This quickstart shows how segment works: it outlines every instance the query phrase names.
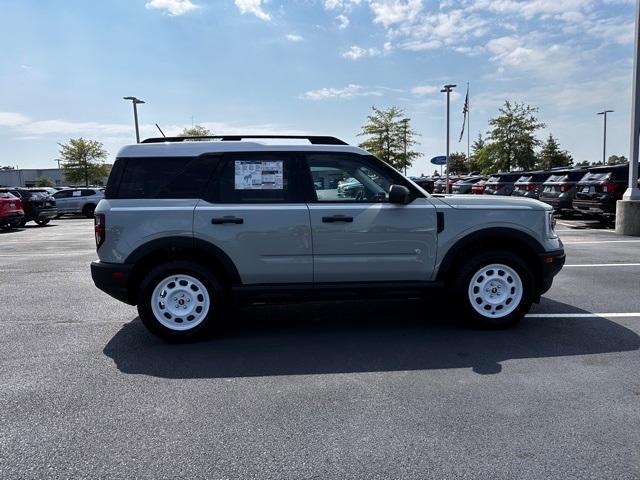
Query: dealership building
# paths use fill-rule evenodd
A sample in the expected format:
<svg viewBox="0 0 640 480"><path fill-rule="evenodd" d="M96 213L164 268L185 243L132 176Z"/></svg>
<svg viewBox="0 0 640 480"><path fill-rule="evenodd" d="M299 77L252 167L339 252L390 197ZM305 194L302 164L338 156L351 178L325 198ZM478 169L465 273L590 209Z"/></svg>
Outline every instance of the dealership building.
<svg viewBox="0 0 640 480"><path fill-rule="evenodd" d="M62 169L54 168L45 168L43 169L26 169L0 170L0 186L9 187L32 187L36 186L36 179L41 176L49 177L57 187L69 186L68 182L65 181Z"/></svg>

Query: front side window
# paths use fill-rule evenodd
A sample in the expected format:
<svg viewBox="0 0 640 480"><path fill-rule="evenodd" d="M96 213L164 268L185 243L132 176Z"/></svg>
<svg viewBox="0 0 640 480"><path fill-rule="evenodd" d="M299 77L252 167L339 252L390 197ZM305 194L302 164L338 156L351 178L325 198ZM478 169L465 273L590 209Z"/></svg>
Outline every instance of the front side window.
<svg viewBox="0 0 640 480"><path fill-rule="evenodd" d="M310 154L305 157L311 174L315 194L317 202L387 202L389 190L393 182L393 177L387 172L373 165L369 162L345 155L319 154Z"/></svg>

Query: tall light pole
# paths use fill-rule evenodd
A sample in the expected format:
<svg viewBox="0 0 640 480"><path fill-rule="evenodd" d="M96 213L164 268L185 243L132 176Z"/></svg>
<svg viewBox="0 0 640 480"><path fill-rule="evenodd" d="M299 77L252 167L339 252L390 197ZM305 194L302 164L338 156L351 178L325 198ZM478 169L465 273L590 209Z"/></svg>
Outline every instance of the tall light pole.
<svg viewBox="0 0 640 480"><path fill-rule="evenodd" d="M449 178L450 174L449 169L450 143L450 95L453 90L457 85L451 84L446 84L441 91L441 93L446 93L446 97L447 99L446 103L447 107L446 122L447 123L446 130L446 188L445 192L448 194L449 192Z"/></svg>
<svg viewBox="0 0 640 480"><path fill-rule="evenodd" d="M604 119L604 126L603 147L603 157L602 161L604 166L606 163L606 154L607 132L607 114L615 112L612 110L604 110L606 111L598 112L597 115L603 115Z"/></svg>
<svg viewBox="0 0 640 480"><path fill-rule="evenodd" d="M127 96L129 97L123 97L124 100L128 100L132 101L134 114L134 118L136 135L136 142L140 144L139 127L138 122L137 105L140 104L144 104L145 102L137 98L132 96Z"/></svg>

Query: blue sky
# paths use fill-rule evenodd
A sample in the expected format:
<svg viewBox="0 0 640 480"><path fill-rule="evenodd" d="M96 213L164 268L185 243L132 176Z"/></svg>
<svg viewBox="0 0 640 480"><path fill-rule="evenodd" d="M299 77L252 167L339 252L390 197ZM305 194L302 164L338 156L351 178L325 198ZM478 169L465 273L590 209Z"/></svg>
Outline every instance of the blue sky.
<svg viewBox="0 0 640 480"><path fill-rule="evenodd" d="M301 0L295 1L227 0L1 0L0 37L5 48L0 59L0 164L30 168L54 166L59 143L78 136L103 141L112 159L119 147L134 140L131 105L120 98L132 94L148 102L139 108L143 137L156 136L156 121L170 135L195 122L221 133L310 133L334 135L354 143L371 105L403 107L421 136L419 150L426 153L410 173L433 172L426 160L444 152L445 106L440 87L446 82L460 85L452 103L452 150L466 150L466 143L457 143L466 81L471 83L472 137L487 130L487 121L507 98L540 107L540 117L552 132L577 160L600 160L602 145L602 119L594 114L606 108L615 110L609 121L608 153L628 155L634 8L633 0Z"/></svg>

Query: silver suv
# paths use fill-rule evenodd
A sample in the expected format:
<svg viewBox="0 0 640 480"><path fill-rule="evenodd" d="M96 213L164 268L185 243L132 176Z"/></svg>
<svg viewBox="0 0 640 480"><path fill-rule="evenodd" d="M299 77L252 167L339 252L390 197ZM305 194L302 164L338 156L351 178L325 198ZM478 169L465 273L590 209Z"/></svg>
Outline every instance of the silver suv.
<svg viewBox="0 0 640 480"><path fill-rule="evenodd" d="M99 188L78 188L74 189L66 189L56 192L53 196L56 200L58 212L58 216L65 214L81 214L89 218L93 218L95 209L97 205L104 197L104 193Z"/></svg>
<svg viewBox="0 0 640 480"><path fill-rule="evenodd" d="M95 211L95 235L99 260L90 265L95 285L113 297L138 307L140 318L153 333L172 340L203 334L223 319L230 303L244 302L398 296L406 299L441 288L456 301L464 318L475 325L500 328L515 324L540 298L564 264L564 247L554 231L551 207L532 199L477 196L432 196L394 169L363 150L331 137L271 137L268 145L251 136L225 136L189 141L182 137L153 139L121 149L111 172L105 196ZM345 195L341 186L357 184L354 195ZM308 144L292 143L289 138L308 140Z"/></svg>

